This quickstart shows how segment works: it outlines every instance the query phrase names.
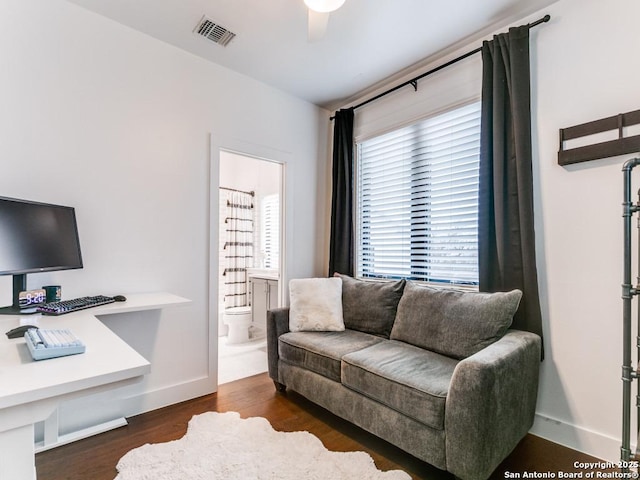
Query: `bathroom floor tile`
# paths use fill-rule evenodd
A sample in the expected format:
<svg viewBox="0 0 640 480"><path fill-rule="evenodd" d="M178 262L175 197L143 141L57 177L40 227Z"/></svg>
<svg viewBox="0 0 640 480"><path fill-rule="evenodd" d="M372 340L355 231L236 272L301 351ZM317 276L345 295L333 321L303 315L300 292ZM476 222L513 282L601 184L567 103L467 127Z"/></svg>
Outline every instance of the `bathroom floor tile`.
<svg viewBox="0 0 640 480"><path fill-rule="evenodd" d="M266 339L262 339L244 344L228 345L226 337L219 337L218 364L218 385L222 384L262 373L267 371Z"/></svg>

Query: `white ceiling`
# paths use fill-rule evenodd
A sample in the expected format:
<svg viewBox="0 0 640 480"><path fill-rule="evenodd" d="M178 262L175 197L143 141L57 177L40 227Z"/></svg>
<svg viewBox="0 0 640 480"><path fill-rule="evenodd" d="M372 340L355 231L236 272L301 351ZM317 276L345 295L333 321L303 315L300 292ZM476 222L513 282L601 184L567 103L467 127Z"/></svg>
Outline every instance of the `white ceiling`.
<svg viewBox="0 0 640 480"><path fill-rule="evenodd" d="M558 0L347 0L344 6L331 15L326 33L320 41L309 43L307 39L307 9L302 0L68 0L74 3L211 61L251 77L315 104L331 109L337 108L360 93L398 73L437 55L452 46L475 40L495 30L525 17ZM235 37L226 48L197 36L193 32L203 14L235 33Z"/></svg>

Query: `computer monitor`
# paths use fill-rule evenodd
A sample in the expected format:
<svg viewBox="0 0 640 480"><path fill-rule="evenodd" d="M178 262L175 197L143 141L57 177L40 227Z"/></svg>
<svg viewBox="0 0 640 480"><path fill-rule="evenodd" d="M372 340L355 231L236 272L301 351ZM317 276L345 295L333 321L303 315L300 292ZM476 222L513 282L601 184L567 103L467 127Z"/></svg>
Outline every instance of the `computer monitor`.
<svg viewBox="0 0 640 480"><path fill-rule="evenodd" d="M0 314L13 314L20 313L19 300L19 293L27 288L26 274L83 268L83 264L74 208L63 206L4 197L0 197L0 275L13 275L13 304L9 307L0 308Z"/></svg>

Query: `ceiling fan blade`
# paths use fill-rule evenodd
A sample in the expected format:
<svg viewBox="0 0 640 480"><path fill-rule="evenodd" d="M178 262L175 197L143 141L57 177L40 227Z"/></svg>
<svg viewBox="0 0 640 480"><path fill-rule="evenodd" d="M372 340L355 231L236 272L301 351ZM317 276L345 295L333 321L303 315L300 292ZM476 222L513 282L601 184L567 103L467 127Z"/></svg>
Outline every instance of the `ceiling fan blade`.
<svg viewBox="0 0 640 480"><path fill-rule="evenodd" d="M330 13L322 13L318 12L308 9L308 42L314 42L320 40L324 35L326 31L329 19Z"/></svg>

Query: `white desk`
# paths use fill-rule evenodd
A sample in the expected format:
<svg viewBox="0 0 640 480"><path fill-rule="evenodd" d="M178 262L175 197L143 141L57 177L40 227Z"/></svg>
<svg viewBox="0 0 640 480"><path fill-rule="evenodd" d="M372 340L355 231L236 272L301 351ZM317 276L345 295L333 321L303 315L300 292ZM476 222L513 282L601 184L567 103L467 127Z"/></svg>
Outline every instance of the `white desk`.
<svg viewBox="0 0 640 480"><path fill-rule="evenodd" d="M34 424L48 419L55 413L61 401L126 385L138 381L150 371L150 363L102 323L96 316L162 308L189 302L189 300L170 294L140 294L127 296L127 301L106 305L59 316L28 315L24 316L0 316L0 480L23 480L36 479L35 467ZM86 346L86 352L82 354L39 361L33 361L23 338L9 340L4 333L21 324L35 324L42 328L69 328Z"/></svg>

